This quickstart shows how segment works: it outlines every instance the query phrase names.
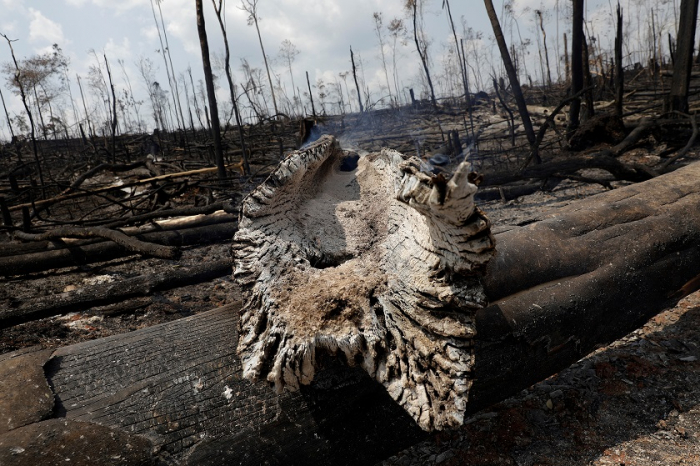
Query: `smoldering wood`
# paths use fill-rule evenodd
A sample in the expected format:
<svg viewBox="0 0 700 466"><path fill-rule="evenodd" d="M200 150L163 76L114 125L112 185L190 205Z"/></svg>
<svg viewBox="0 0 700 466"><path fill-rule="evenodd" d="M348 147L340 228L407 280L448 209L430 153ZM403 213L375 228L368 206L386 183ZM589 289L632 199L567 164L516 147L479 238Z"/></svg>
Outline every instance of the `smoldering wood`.
<svg viewBox="0 0 700 466"><path fill-rule="evenodd" d="M469 385L467 376L472 364L473 312L487 302L478 276L494 251L487 218L473 205L476 186L470 182L469 163L460 163L449 181L441 175L431 177L421 171L422 160L386 150L360 158L356 170L343 172L344 153L331 136L324 136L307 149L290 154L264 183L254 190L242 203L239 230L234 238L235 279L243 289L247 300L242 315L240 349L245 377L273 382L278 392L312 383L322 353L342 354L349 363L359 365L386 387L389 393L426 430L441 429L461 425Z"/></svg>

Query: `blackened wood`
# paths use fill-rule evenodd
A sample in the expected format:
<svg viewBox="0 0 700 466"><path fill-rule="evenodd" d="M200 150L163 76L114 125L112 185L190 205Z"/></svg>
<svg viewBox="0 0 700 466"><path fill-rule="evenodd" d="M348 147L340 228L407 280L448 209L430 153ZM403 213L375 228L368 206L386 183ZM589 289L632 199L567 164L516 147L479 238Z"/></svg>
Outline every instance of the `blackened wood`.
<svg viewBox="0 0 700 466"><path fill-rule="evenodd" d="M120 245L112 242L101 242L90 244L64 247L65 248L19 255L0 257L0 276L20 275L58 268L68 267L110 260L132 254ZM179 246L199 244L230 239L237 229L237 221L219 224L186 229L148 233L135 236L143 240L157 243L162 245Z"/></svg>
<svg viewBox="0 0 700 466"><path fill-rule="evenodd" d="M673 77L667 103L667 110L671 111L673 110L688 113L688 94L690 82L690 77L693 63L694 43L697 16L698 12L698 0L681 0L676 52L675 56Z"/></svg>
<svg viewBox="0 0 700 466"><path fill-rule="evenodd" d="M0 310L0 329L9 327L30 321L53 316L68 312L82 311L97 306L111 304L135 297L142 296L149 296L155 292L199 283L230 274L231 270L231 259L226 259L215 262L201 264L190 267L162 267L159 271L126 279L80 288L75 290L47 296L23 302L19 307Z"/></svg>
<svg viewBox="0 0 700 466"><path fill-rule="evenodd" d="M575 94L583 88L583 44L584 38L583 31L584 9L584 0L573 0L571 58L571 93ZM580 103L580 99L575 99L571 102L570 111L568 133L572 132L579 126Z"/></svg>
<svg viewBox="0 0 700 466"><path fill-rule="evenodd" d="M619 3L617 4L617 27L615 41L615 114L622 119L623 109L624 79L622 60L623 26L623 17Z"/></svg>

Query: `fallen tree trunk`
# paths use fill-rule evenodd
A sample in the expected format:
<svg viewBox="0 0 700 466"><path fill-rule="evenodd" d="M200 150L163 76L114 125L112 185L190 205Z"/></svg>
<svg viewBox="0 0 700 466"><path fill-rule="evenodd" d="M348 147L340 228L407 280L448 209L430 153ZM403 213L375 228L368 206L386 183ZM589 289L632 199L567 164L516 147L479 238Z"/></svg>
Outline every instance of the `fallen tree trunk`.
<svg viewBox="0 0 700 466"><path fill-rule="evenodd" d="M93 238L97 237L109 240L122 247L128 251L144 255L168 259L176 259L180 252L175 248L170 246L164 246L142 241L136 238L131 237L119 231L103 227L79 227L66 225L55 228L46 232L34 234L18 231L14 233L17 238L28 241L45 241L50 239L73 238Z"/></svg>
<svg viewBox="0 0 700 466"><path fill-rule="evenodd" d="M34 299L20 304L14 308L0 310L0 330L15 325L68 312L82 311L93 307L116 303L135 297L148 296L156 292L199 283L230 274L232 264L230 258L215 262L196 265L191 267L177 268L165 268L155 273L151 273L122 280L84 287L76 290Z"/></svg>
<svg viewBox="0 0 700 466"><path fill-rule="evenodd" d="M46 417L57 416L76 429L102 429L151 441L151 448L142 448L141 465L161 459L176 464L373 464L425 436L409 414L397 406L385 389L358 367L345 368L329 355L321 355L313 383L278 395L263 381L253 383L242 378L243 366L236 353L238 320L236 309L232 306L151 328L59 349L45 363L45 373L56 403L52 410L37 404L25 424L0 435L0 462L13 466L39 449L57 449L47 434L56 428ZM552 218L496 235L497 253L488 265L482 283L493 304L474 311L473 362L471 385L464 414L472 414L571 364L595 348L627 334L657 312L677 302L673 294L700 273L700 164L695 164L649 181L601 194L569 205ZM21 353L0 358L0 372L4 364L36 371L37 356ZM10 413L8 401L0 410Z"/></svg>
<svg viewBox="0 0 700 466"><path fill-rule="evenodd" d="M107 228L116 228L122 226L118 229L129 236L142 235L148 233L186 229L224 223L237 222L237 215L229 214L222 210L216 208L212 209L195 207L195 208L174 209L160 212L153 212L146 215L115 221L103 226ZM92 239L74 239L66 241L64 239L36 241L25 243L12 242L0 244L0 257L5 257L39 252L43 252L70 247L81 247L104 240L94 238ZM146 224L139 227L123 227L122 225L132 222L142 221L149 220ZM161 220L151 220L159 217L172 217ZM217 203L212 207L223 206L225 203ZM179 213L183 216L174 215Z"/></svg>
<svg viewBox="0 0 700 466"><path fill-rule="evenodd" d="M78 245L67 244L64 248L12 256L0 257L0 276L20 275L53 269L106 261L134 254L118 244L110 241ZM219 224L176 230L147 233L135 236L142 240L168 246L183 246L230 239L237 229L237 221Z"/></svg>

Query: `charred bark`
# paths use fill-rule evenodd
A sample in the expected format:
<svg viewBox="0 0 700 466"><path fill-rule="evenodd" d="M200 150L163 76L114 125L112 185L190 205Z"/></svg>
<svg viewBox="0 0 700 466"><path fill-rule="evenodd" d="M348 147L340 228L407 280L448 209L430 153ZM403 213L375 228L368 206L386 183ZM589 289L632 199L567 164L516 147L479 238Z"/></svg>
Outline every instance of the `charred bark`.
<svg viewBox="0 0 700 466"><path fill-rule="evenodd" d="M134 253L115 242L109 241L89 243L69 244L60 239L56 239L49 250L0 257L0 275L9 276L20 275L39 272L51 269L69 267L110 260L130 255ZM146 233L135 237L142 240L156 243L163 246L174 247L204 243L229 239L237 229L237 221L215 225L205 226L176 230ZM45 248L49 245L42 242L41 246Z"/></svg>
<svg viewBox="0 0 700 466"><path fill-rule="evenodd" d="M693 60L696 23L698 12L698 0L681 0L679 25L676 50L671 87L666 107L668 111L688 112L688 96Z"/></svg>
<svg viewBox="0 0 700 466"><path fill-rule="evenodd" d="M25 302L14 308L0 310L0 329L43 318L50 317L68 312L77 312L98 306L102 306L119 302L136 297L148 296L156 292L199 283L223 276L231 273L231 259L189 267L165 269L156 273L151 273L122 280L95 285L42 298L38 298Z"/></svg>
<svg viewBox="0 0 700 466"><path fill-rule="evenodd" d="M507 47L498 18L491 0L484 0L487 11L507 74L510 82L513 93L522 122L526 137L531 148L532 156L536 163L540 163L540 159L536 145L536 138L530 117L517 74Z"/></svg>

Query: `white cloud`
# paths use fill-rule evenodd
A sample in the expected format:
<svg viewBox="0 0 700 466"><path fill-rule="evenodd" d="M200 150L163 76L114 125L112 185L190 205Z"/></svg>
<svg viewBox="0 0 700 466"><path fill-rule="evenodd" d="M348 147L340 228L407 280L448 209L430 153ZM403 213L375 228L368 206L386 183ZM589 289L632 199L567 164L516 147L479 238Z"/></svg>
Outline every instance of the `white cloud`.
<svg viewBox="0 0 700 466"><path fill-rule="evenodd" d="M30 21L29 28L29 41L35 43L46 43L63 45L68 42L65 38L61 25L44 16L40 11L33 8L29 8Z"/></svg>
<svg viewBox="0 0 700 466"><path fill-rule="evenodd" d="M128 37L123 37L121 43L116 43L113 38L109 38L107 42L104 47L104 51L111 60L119 59L126 60L130 60L133 56L130 41Z"/></svg>

